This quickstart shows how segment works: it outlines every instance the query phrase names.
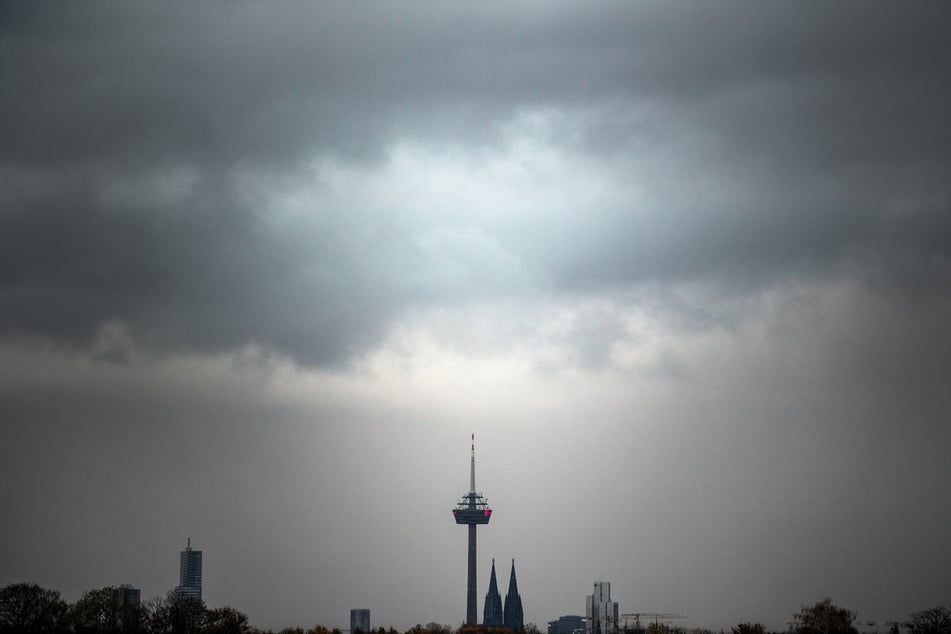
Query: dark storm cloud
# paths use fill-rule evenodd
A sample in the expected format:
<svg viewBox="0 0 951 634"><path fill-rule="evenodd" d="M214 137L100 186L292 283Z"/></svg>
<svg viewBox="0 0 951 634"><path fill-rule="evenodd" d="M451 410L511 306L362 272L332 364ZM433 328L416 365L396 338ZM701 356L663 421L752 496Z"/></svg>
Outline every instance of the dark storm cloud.
<svg viewBox="0 0 951 634"><path fill-rule="evenodd" d="M302 153L367 146L379 152L380 132L396 125L428 125L425 115L442 108L462 114L502 116L521 105L599 104L614 98L636 98L699 107L723 97L736 119L716 122L729 136L748 131L737 145L761 143L773 155L777 138L868 159L894 153L900 143L915 155L937 152L944 158L949 125L939 116L948 98L937 79L947 67L946 12L939 4L899 13L884 5L865 6L862 11L814 6L749 7L737 12L683 5L632 8L621 5L600 13L558 8L508 15L441 8L433 11L395 9L382 3L369 13L341 5L268 7L241 5L227 13L210 8L82 6L9 13L4 27L5 121L4 155L12 160L41 163L101 160L261 162L294 160ZM777 88L799 94L777 94L769 104L728 100ZM461 116L452 129L467 130ZM777 114L760 106L779 106ZM927 121L908 118L914 112Z"/></svg>
<svg viewBox="0 0 951 634"><path fill-rule="evenodd" d="M42 334L84 345L94 342L105 322L122 321L140 342L160 349L212 351L246 343L268 344L308 361L341 359L361 340L361 333L376 331L387 312L387 297L372 289L396 284L373 276L383 275L379 269L357 270L347 249L361 250L363 238L333 216L299 237L278 234L225 191L210 187L187 198L179 208L118 209L99 206L95 195L81 187L65 187L56 202L23 206L6 213L0 243L0 276L4 289L0 322L5 333ZM374 238L386 244L385 229L377 229ZM374 254L386 265L388 254L381 249Z"/></svg>
<svg viewBox="0 0 951 634"><path fill-rule="evenodd" d="M151 6L80 5L6 7L0 31L0 70L6 82L0 102L0 150L3 331L88 342L105 322L125 323L136 339L160 348L228 349L252 342L272 346L309 363L339 360L375 339L404 307L457 294L450 280L434 288L413 286L439 263L425 259L415 240L379 210L324 209L294 226L273 226L238 187L236 173L279 174L323 155L366 167L380 164L395 141L505 147L507 124L532 107L563 113L550 132L553 144L587 156L630 159L630 181L644 185L645 197L639 207L622 192L617 203L578 211L566 222L502 223L485 231L559 292L585 292L656 282L710 281L745 292L793 275L823 275L843 268L906 289L914 279L928 295L948 286L949 161L951 96L941 87L950 70L947 6L836 5L611 5L598 12L567 6L499 12L453 8L328 5ZM167 194L161 175L180 170L192 176L180 193ZM106 195L116 182L124 185L125 196Z"/></svg>

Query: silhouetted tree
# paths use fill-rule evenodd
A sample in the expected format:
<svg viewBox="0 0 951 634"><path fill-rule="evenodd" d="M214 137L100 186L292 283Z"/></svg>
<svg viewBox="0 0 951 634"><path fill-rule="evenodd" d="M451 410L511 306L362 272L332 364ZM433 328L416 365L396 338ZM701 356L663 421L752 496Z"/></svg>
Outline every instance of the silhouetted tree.
<svg viewBox="0 0 951 634"><path fill-rule="evenodd" d="M35 634L51 633L64 631L67 626L68 605L61 598L58 591L45 589L35 583L14 583L0 590L0 633Z"/></svg>
<svg viewBox="0 0 951 634"><path fill-rule="evenodd" d="M166 596L153 601L150 607L149 634L201 634L206 609L203 601L190 597L179 595L173 591L169 591Z"/></svg>
<svg viewBox="0 0 951 634"><path fill-rule="evenodd" d="M406 634L451 634L452 630L448 625L444 625L433 622L429 622L425 627L418 624L406 631Z"/></svg>
<svg viewBox="0 0 951 634"><path fill-rule="evenodd" d="M329 630L324 626L317 624L312 629L307 630L305 634L331 634Z"/></svg>
<svg viewBox="0 0 951 634"><path fill-rule="evenodd" d="M124 591L120 587L110 586L95 590L88 591L70 608L70 621L76 634L133 634L144 631L147 624L146 610L141 605L126 604Z"/></svg>
<svg viewBox="0 0 951 634"><path fill-rule="evenodd" d="M205 611L202 632L205 634L247 634L251 631L247 615L240 611L230 607L222 607ZM303 634L303 630L300 630L300 634Z"/></svg>
<svg viewBox="0 0 951 634"><path fill-rule="evenodd" d="M741 623L731 629L733 634L766 634L764 626L760 623L752 624L746 621L745 623Z"/></svg>
<svg viewBox="0 0 951 634"><path fill-rule="evenodd" d="M648 625L646 629L646 634L671 634L672 628L668 625L659 622L655 622Z"/></svg>
<svg viewBox="0 0 951 634"><path fill-rule="evenodd" d="M951 611L943 606L933 608L913 613L908 624L914 634L951 634Z"/></svg>
<svg viewBox="0 0 951 634"><path fill-rule="evenodd" d="M857 634L857 630L852 624L856 615L850 610L833 605L831 599L827 598L810 607L803 606L795 617L798 623L797 634Z"/></svg>

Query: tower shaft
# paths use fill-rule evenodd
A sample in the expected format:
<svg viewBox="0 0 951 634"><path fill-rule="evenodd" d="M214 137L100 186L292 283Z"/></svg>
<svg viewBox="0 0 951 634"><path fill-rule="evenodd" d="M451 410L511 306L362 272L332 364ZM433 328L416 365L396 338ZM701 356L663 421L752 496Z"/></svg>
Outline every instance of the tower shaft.
<svg viewBox="0 0 951 634"><path fill-rule="evenodd" d="M468 564L467 587L467 608L466 625L470 626L474 626L478 625L477 605L477 549L476 524L468 524Z"/></svg>

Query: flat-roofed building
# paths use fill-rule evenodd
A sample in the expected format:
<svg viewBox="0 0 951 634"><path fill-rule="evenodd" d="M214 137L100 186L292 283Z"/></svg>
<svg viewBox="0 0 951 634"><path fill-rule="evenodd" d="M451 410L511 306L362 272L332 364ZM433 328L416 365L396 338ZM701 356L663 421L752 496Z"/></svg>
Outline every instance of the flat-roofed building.
<svg viewBox="0 0 951 634"><path fill-rule="evenodd" d="M585 622L584 617L577 615L566 615L558 618L557 620L548 622L548 634L576 634L585 630Z"/></svg>

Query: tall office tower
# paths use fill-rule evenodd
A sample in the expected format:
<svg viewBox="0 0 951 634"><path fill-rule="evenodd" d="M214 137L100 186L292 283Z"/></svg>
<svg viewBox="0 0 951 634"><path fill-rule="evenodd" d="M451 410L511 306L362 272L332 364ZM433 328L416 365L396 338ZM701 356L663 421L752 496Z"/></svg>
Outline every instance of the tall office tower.
<svg viewBox="0 0 951 634"><path fill-rule="evenodd" d="M473 626L478 626L477 618L476 527L480 524L488 524L491 517L492 510L488 507L486 499L475 490L474 441L473 433L471 452L470 491L462 497L456 508L452 510L456 523L468 525L468 561L467 584L467 602L466 625Z"/></svg>
<svg viewBox="0 0 951 634"><path fill-rule="evenodd" d="M610 582L596 581L594 585L594 593L586 596L586 634L617 634L618 628L618 603L611 601L610 588Z"/></svg>
<svg viewBox="0 0 951 634"><path fill-rule="evenodd" d="M371 626L370 623L370 609L351 609L350 614L350 630L351 634L356 634L358 631L364 634L369 634Z"/></svg>
<svg viewBox="0 0 951 634"><path fill-rule="evenodd" d="M503 626L514 632L519 632L524 631L524 619L521 599L518 591L514 563L513 558L509 586L504 605Z"/></svg>
<svg viewBox="0 0 951 634"><path fill-rule="evenodd" d="M503 606L502 599L498 590L494 559L493 559L488 593L485 599L484 608L483 627L487 628L492 627L502 627L504 622L503 619Z"/></svg>
<svg viewBox="0 0 951 634"><path fill-rule="evenodd" d="M190 545L190 538L188 538L187 547L180 554L180 582L174 591L180 596L189 597L198 600L202 600L202 551L192 549Z"/></svg>

